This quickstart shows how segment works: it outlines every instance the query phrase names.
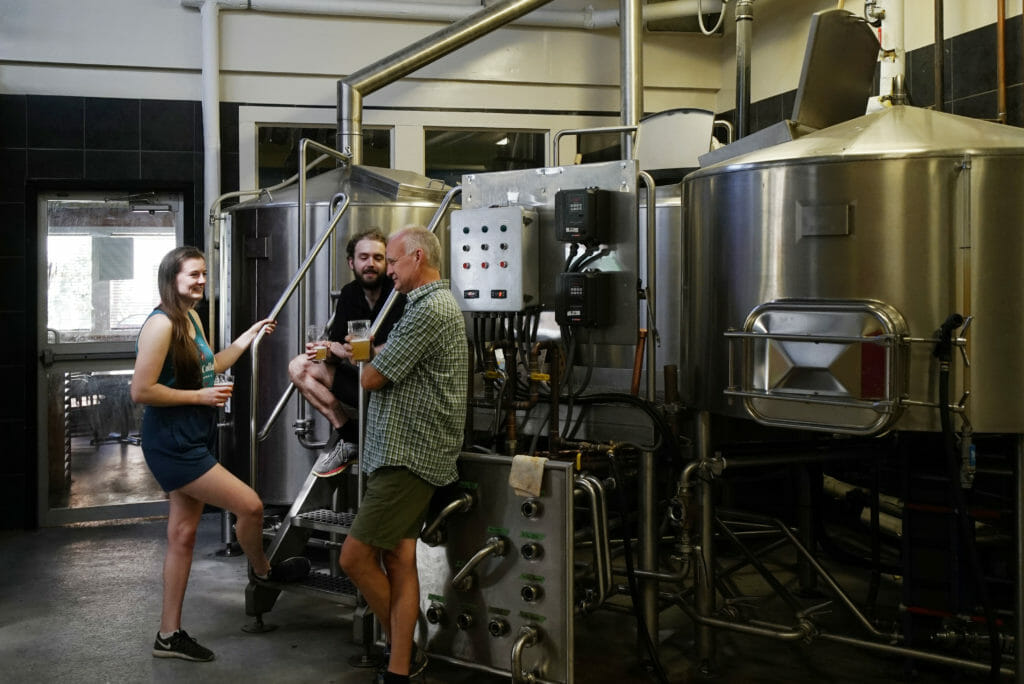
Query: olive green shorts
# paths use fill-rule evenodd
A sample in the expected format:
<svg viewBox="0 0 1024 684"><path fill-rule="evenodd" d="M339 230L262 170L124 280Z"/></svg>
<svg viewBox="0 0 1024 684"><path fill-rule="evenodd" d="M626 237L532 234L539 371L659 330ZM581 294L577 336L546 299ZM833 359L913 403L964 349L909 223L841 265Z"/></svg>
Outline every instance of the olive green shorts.
<svg viewBox="0 0 1024 684"><path fill-rule="evenodd" d="M375 470L368 476L365 492L349 534L367 545L384 550L393 550L402 539L418 537L426 518L430 502L435 489L433 485L403 467L383 467Z"/></svg>

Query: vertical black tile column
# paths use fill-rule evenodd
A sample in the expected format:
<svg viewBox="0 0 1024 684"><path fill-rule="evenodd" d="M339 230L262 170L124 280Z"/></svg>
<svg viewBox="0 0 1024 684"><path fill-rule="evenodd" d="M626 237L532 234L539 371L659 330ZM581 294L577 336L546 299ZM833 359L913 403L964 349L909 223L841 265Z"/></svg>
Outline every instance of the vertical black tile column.
<svg viewBox="0 0 1024 684"><path fill-rule="evenodd" d="M108 180L112 181L137 180L141 178L141 139L140 135L141 119L141 105L139 100L121 99L87 98L85 102L85 178L92 180Z"/></svg>
<svg viewBox="0 0 1024 684"><path fill-rule="evenodd" d="M35 188L55 187L81 189L113 186L187 188L195 212L186 217L186 241L203 245L202 146L201 106L199 102L0 94L0 325L8 333L0 338L0 369L11 390L0 394L0 439L7 447L0 456L0 528L22 529L36 524L36 448L39 431L35 414L36 334L40 324L36 319L36 278L37 226L26 188L28 182ZM221 104L221 115L224 152L223 173L224 192L237 189L238 149L238 104Z"/></svg>
<svg viewBox="0 0 1024 684"><path fill-rule="evenodd" d="M0 95L0 326L6 333L0 336L0 372L5 379L6 388L0 397L0 439L4 445L0 456L0 528L19 529L31 525L36 485L34 462L34 417L25 409L35 405L34 382L30 382L34 368L28 341L36 327L28 322L34 315L33 305L25 296L26 283L27 245L25 194L29 131L28 121L29 97L22 95Z"/></svg>

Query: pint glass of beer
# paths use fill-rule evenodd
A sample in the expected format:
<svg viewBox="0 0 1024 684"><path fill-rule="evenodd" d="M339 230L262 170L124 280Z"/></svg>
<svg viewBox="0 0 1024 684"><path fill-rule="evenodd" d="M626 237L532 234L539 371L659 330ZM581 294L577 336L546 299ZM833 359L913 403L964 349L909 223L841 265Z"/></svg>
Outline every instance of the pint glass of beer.
<svg viewBox="0 0 1024 684"><path fill-rule="evenodd" d="M352 349L352 362L359 362L369 361L370 357L370 347L371 343L369 334L371 321L364 319L356 319L348 322L348 340Z"/></svg>
<svg viewBox="0 0 1024 684"><path fill-rule="evenodd" d="M321 325L308 325L306 332L306 339L307 343L314 345L312 349L316 352L313 361L319 363L326 361L329 353L325 327Z"/></svg>

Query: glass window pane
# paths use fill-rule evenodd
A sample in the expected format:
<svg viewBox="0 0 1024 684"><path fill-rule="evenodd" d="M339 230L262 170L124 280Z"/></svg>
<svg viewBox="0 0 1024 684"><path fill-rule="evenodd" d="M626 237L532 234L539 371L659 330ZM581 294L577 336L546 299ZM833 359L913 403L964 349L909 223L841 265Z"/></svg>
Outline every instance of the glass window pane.
<svg viewBox="0 0 1024 684"><path fill-rule="evenodd" d="M50 399L47 413L48 481L48 503L50 508L79 508L164 500L166 496L148 470L140 446L142 406L131 401L129 390L132 370L96 371L71 371L49 370L44 373Z"/></svg>
<svg viewBox="0 0 1024 684"><path fill-rule="evenodd" d="M545 160L544 148L546 136L544 132L517 131L500 129L476 130L426 129L425 133L425 176L440 179L453 186L459 183L462 175L470 173L535 168L543 167Z"/></svg>
<svg viewBox="0 0 1024 684"><path fill-rule="evenodd" d="M257 142L258 185L262 188L274 186L298 173L299 140L306 138L335 149L337 144L337 128L330 126L259 125L257 131ZM391 168L391 132L389 128L363 127L363 165ZM329 170L337 165L332 157L311 170L310 175ZM317 155L311 150L306 157L309 162L315 159Z"/></svg>
<svg viewBox="0 0 1024 684"><path fill-rule="evenodd" d="M146 317L159 300L156 283L156 273L161 257L176 246L179 220L173 205L148 203L142 207L129 201L77 200L48 200L46 249L47 267L47 294L46 323L49 341L61 343L134 340Z"/></svg>
<svg viewBox="0 0 1024 684"><path fill-rule="evenodd" d="M579 162L585 164L619 160L623 158L621 147L622 133L591 133L577 136L577 155Z"/></svg>

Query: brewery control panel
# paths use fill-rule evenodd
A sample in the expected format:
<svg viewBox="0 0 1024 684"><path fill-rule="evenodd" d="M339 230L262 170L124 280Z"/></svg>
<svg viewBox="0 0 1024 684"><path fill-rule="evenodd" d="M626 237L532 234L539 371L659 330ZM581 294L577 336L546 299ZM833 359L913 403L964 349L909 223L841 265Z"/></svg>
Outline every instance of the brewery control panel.
<svg viewBox="0 0 1024 684"><path fill-rule="evenodd" d="M472 501L467 511L449 517L442 543L430 547L420 540L417 550L421 612L417 640L433 658L449 659L467 667L509 673L512 650L527 629L537 637L521 650L521 668L547 682L573 682L573 537L573 463L546 461L539 496L519 496L508 483L513 459L497 455L462 453L459 458L459 490Z"/></svg>
<svg viewBox="0 0 1024 684"><path fill-rule="evenodd" d="M596 328L606 326L611 322L611 308L607 304L612 295L611 288L613 275L609 273L590 271L588 272L572 272L560 274L557 285L555 315L559 325L577 327Z"/></svg>
<svg viewBox="0 0 1024 684"><path fill-rule="evenodd" d="M450 248L451 280L452 292L463 311L482 312L517 312L539 304L537 237L537 213L521 206L505 206L453 211L451 215Z"/></svg>
<svg viewBox="0 0 1024 684"><path fill-rule="evenodd" d="M583 188L563 189L558 191L555 196L555 238L563 242L576 242L590 246L610 241L612 234L611 192L594 187Z"/></svg>

